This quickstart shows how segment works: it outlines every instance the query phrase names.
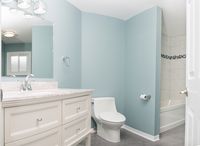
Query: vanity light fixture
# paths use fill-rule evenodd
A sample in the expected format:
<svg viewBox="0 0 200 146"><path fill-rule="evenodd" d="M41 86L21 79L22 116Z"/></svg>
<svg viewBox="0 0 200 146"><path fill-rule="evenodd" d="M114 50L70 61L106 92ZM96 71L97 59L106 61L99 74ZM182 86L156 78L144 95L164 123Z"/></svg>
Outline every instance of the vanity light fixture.
<svg viewBox="0 0 200 146"><path fill-rule="evenodd" d="M13 2L13 0L2 0L2 3L6 3L4 4L9 3Z"/></svg>
<svg viewBox="0 0 200 146"><path fill-rule="evenodd" d="M43 2L40 0L39 0L35 2L33 9L35 14L41 15L46 13L47 9L46 11L46 7L44 3L45 2Z"/></svg>
<svg viewBox="0 0 200 146"><path fill-rule="evenodd" d="M4 36L8 38L11 38L15 36L17 34L15 32L11 31L7 31L3 33Z"/></svg>
<svg viewBox="0 0 200 146"><path fill-rule="evenodd" d="M6 2L5 3L4 5L10 8L10 12L20 14L24 15L24 18L31 18L31 14L32 16L36 15L39 16L45 14L47 12L47 8L45 2L42 0L2 0ZM7 3L9 2L13 4L11 4ZM18 13L18 10L20 12ZM26 15L27 14L29 15Z"/></svg>
<svg viewBox="0 0 200 146"><path fill-rule="evenodd" d="M17 6L22 9L27 9L31 8L32 11L33 9L33 13L37 14L35 15L40 15L45 14L47 10L46 9L45 3L41 0L18 0L18 4Z"/></svg>
<svg viewBox="0 0 200 146"><path fill-rule="evenodd" d="M17 5L19 8L23 9L27 9L31 7L31 0L18 0Z"/></svg>

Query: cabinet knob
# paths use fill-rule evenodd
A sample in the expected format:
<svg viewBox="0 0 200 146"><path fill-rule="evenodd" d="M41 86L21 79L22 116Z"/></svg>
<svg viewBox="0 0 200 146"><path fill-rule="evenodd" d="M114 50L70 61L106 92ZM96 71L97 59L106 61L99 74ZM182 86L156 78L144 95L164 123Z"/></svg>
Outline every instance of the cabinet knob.
<svg viewBox="0 0 200 146"><path fill-rule="evenodd" d="M77 107L77 112L79 112L81 108L79 107Z"/></svg>
<svg viewBox="0 0 200 146"><path fill-rule="evenodd" d="M37 122L40 122L44 119L41 118L37 118Z"/></svg>
<svg viewBox="0 0 200 146"><path fill-rule="evenodd" d="M184 95L188 96L188 90L186 89L182 91L180 91L180 94L186 94Z"/></svg>

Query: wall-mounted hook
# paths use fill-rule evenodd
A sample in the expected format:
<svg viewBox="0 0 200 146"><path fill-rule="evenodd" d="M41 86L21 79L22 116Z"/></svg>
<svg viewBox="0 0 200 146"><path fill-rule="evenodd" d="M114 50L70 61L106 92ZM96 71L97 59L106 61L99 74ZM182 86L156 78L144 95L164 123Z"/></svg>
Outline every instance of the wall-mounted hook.
<svg viewBox="0 0 200 146"><path fill-rule="evenodd" d="M69 67L70 65L70 57L66 56L62 56L62 60L65 66Z"/></svg>

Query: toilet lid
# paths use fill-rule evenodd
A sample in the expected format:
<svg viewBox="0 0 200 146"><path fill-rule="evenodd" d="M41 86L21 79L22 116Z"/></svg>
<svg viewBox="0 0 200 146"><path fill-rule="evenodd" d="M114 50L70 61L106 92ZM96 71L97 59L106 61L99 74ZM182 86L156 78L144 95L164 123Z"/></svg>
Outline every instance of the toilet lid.
<svg viewBox="0 0 200 146"><path fill-rule="evenodd" d="M124 122L126 120L125 116L117 112L102 112L104 113L100 113L100 118L105 121L112 122Z"/></svg>

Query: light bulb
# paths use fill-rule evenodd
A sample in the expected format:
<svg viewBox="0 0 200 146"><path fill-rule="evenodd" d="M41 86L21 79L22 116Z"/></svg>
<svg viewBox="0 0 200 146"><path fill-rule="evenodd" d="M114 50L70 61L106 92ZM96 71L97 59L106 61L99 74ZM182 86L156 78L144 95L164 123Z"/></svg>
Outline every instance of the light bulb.
<svg viewBox="0 0 200 146"><path fill-rule="evenodd" d="M31 1L29 0L18 0L18 5L17 6L22 9L27 9L31 7Z"/></svg>
<svg viewBox="0 0 200 146"><path fill-rule="evenodd" d="M36 2L34 6L34 13L40 15L45 14L47 10L46 11L46 7L44 3L40 0Z"/></svg>

